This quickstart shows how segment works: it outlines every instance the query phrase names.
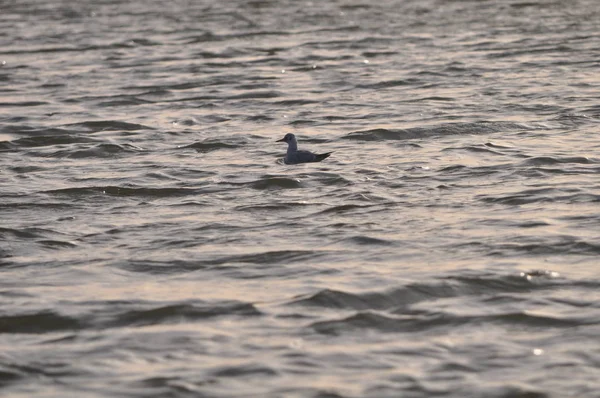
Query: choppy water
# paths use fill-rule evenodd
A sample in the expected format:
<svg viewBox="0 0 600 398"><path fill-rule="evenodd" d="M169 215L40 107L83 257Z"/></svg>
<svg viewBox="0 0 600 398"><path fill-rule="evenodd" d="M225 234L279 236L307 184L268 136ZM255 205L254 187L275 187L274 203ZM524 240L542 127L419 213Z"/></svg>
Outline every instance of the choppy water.
<svg viewBox="0 0 600 398"><path fill-rule="evenodd" d="M0 390L8 397L600 397L600 384L600 180L600 3L596 1L329 1L4 1L0 3ZM323 163L292 166L282 164L286 145L273 142L289 131L299 136L300 148L335 152Z"/></svg>

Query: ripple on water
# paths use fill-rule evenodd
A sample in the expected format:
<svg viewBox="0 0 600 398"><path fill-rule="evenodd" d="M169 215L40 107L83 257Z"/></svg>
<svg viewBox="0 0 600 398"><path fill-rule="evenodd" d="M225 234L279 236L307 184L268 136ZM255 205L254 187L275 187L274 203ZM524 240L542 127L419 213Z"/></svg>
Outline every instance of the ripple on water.
<svg viewBox="0 0 600 398"><path fill-rule="evenodd" d="M374 141L401 140L439 136L456 135L489 134L500 132L506 132L525 131L534 129L534 127L523 124L507 122L486 122L466 123L452 123L429 127L419 127L404 129L385 129L383 128L351 132L340 138L344 139L362 141Z"/></svg>

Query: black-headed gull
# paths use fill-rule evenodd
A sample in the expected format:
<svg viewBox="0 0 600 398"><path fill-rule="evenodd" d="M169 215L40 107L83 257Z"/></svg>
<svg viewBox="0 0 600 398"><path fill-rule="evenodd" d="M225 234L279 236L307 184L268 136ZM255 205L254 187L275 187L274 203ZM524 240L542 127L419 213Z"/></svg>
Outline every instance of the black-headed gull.
<svg viewBox="0 0 600 398"><path fill-rule="evenodd" d="M320 154L315 154L309 151L303 150L298 150L298 146L296 138L294 134L288 133L281 139L275 142L284 142L288 143L287 153L284 159L284 164L293 164L313 162L319 162L325 159L330 156L331 152Z"/></svg>

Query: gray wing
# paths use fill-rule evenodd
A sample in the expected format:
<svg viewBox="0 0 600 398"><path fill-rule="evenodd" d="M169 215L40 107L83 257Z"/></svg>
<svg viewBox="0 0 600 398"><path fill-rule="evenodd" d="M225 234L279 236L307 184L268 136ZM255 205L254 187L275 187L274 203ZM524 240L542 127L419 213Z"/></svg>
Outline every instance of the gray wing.
<svg viewBox="0 0 600 398"><path fill-rule="evenodd" d="M286 163L291 164L299 163L314 162L316 161L316 155L309 151L301 150L295 152L292 156L286 157Z"/></svg>

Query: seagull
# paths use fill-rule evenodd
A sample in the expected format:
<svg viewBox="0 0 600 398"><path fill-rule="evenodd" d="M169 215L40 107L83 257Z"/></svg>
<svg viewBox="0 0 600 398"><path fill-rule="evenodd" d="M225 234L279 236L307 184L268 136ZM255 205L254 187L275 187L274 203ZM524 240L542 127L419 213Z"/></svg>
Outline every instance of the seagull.
<svg viewBox="0 0 600 398"><path fill-rule="evenodd" d="M298 150L297 140L294 134L288 133L281 139L275 142L284 142L288 143L287 153L284 159L284 164L293 164L313 162L319 162L325 159L330 156L331 152L320 154L315 154L309 151L303 150Z"/></svg>

